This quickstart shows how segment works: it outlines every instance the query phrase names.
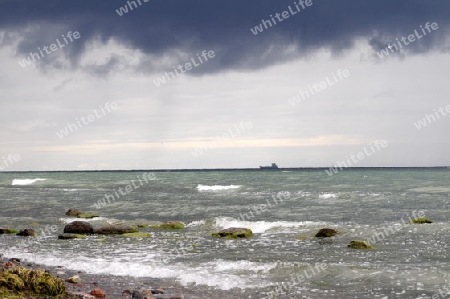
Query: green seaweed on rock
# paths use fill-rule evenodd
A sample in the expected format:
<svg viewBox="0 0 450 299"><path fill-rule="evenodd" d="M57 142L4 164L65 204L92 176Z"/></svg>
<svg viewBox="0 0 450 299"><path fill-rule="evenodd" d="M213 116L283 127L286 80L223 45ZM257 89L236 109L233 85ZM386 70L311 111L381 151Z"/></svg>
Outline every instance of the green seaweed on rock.
<svg viewBox="0 0 450 299"><path fill-rule="evenodd" d="M39 270L30 270L23 267L18 267L1 273L0 274L0 294L3 296L9 296L6 298L14 298L11 296L34 295L40 295L60 297L66 294L66 288L64 283L60 278L52 276L47 271L38 269Z"/></svg>

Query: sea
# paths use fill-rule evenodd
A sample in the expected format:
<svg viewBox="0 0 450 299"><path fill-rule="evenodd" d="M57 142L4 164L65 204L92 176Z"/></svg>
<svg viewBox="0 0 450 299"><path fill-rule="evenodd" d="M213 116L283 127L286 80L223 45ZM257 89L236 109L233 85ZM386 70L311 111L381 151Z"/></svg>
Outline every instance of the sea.
<svg viewBox="0 0 450 299"><path fill-rule="evenodd" d="M233 298L450 298L450 168L349 168L328 176L324 169L230 170L56 172L0 172L0 226L19 229L32 228L41 234L37 237L22 238L14 235L0 235L0 253L7 257L96 274L134 278L156 278L175 282L200 294L208 293L212 299ZM69 208L76 208L87 213L98 213L100 217L86 220L96 227L112 224L140 225L142 231L151 233L151 238L134 238L94 235L75 240L58 240L57 236L62 233L65 225L78 219L64 215ZM254 236L248 239L221 239L210 236L214 232L231 227L242 227L252 229ZM145 227L167 221L182 221L187 228L179 230L164 230ZM347 246L353 240L367 240L376 248L368 250L352 249ZM331 238L314 238L321 228L333 228L341 233ZM433 224L409 224L410 220L419 216L431 219Z"/></svg>

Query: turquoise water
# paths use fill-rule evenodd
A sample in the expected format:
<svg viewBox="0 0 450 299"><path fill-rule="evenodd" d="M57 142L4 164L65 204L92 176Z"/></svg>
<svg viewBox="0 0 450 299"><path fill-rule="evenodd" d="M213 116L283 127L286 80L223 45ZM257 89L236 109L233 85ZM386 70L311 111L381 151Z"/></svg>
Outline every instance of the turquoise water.
<svg viewBox="0 0 450 299"><path fill-rule="evenodd" d="M0 173L0 227L31 228L43 232L39 238L26 241L15 236L0 235L0 251L6 255L95 273L142 277L156 277L176 281L193 289L225 291L232 298L424 298L441 292L450 285L448 248L449 241L450 169L347 169L330 177L322 170L150 172L72 172ZM95 226L119 222L127 224L154 224L170 220L183 221L188 227L180 231L143 230L153 234L150 239L128 239L121 237L91 236L83 240L61 241L56 238L66 224L74 220L63 214L72 206L86 212L100 213L101 217L89 221ZM250 227L256 235L247 240L223 240L210 237L211 233L225 227ZM338 229L343 233L331 239L323 240L311 237L323 226ZM347 244L354 239L371 240L376 250L361 251L347 248ZM429 225L408 225L407 221L420 212L435 222ZM101 202L109 194L110 201Z"/></svg>

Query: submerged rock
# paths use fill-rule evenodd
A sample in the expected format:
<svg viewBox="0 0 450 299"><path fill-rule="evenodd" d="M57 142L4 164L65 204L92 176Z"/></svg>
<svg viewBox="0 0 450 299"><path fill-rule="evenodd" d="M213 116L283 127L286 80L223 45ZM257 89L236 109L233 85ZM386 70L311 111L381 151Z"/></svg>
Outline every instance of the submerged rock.
<svg viewBox="0 0 450 299"><path fill-rule="evenodd" d="M367 242L363 240L354 240L349 243L348 247L354 249L375 249L375 247L374 247Z"/></svg>
<svg viewBox="0 0 450 299"><path fill-rule="evenodd" d="M98 214L90 213L84 213L79 210L75 208L71 208L65 213L67 216L71 216L79 218L87 219L91 219L99 216Z"/></svg>
<svg viewBox="0 0 450 299"><path fill-rule="evenodd" d="M90 234L94 233L94 231L92 226L90 223L81 221L75 221L70 223L64 227L64 233L83 234Z"/></svg>
<svg viewBox="0 0 450 299"><path fill-rule="evenodd" d="M324 229L320 229L316 234L315 237L325 238L330 237L332 237L338 234L339 232L337 230L329 228L322 228Z"/></svg>
<svg viewBox="0 0 450 299"><path fill-rule="evenodd" d="M164 223L160 225L151 226L153 227L151 228L169 229L181 229L185 228L185 224L179 221L169 221Z"/></svg>
<svg viewBox="0 0 450 299"><path fill-rule="evenodd" d="M430 224L434 222L428 219L429 218L422 217L420 218L416 218L410 221L411 224Z"/></svg>
<svg viewBox="0 0 450 299"><path fill-rule="evenodd" d="M117 225L112 225L110 226L106 226L95 230L94 233L99 234L109 235L114 234L118 234L120 235L130 233L135 233L139 232L137 228L129 226Z"/></svg>
<svg viewBox="0 0 450 299"><path fill-rule="evenodd" d="M80 213L77 215L77 219L78 218L90 219L95 218L100 216L98 214L86 213Z"/></svg>
<svg viewBox="0 0 450 299"><path fill-rule="evenodd" d="M248 238L252 236L253 236L253 234L251 230L247 228L239 228L231 227L233 228L228 228L212 234L212 236L216 237L225 238L237 239L238 238Z"/></svg>
<svg viewBox="0 0 450 299"><path fill-rule="evenodd" d="M15 234L19 233L19 231L15 229L7 228L0 228L0 234Z"/></svg>
<svg viewBox="0 0 450 299"><path fill-rule="evenodd" d="M151 235L150 233L142 232L136 232L134 233L128 233L122 234L120 235L124 237L137 238L146 238L151 237Z"/></svg>
<svg viewBox="0 0 450 299"><path fill-rule="evenodd" d="M66 240L69 239L82 239L86 238L86 236L81 234L64 233L60 235L59 234L58 239Z"/></svg>
<svg viewBox="0 0 450 299"><path fill-rule="evenodd" d="M25 229L23 230L22 230L18 233L16 234L19 236L37 236L37 234L35 230L31 229Z"/></svg>

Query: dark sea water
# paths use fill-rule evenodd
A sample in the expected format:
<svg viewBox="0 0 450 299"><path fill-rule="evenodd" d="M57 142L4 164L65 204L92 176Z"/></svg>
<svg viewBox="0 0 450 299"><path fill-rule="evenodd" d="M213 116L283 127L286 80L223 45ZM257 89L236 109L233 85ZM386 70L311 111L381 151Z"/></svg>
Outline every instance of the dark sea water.
<svg viewBox="0 0 450 299"><path fill-rule="evenodd" d="M217 293L217 299L226 291L230 298L426 298L436 294L444 299L450 286L450 229L449 218L450 196L450 169L346 169L330 177L321 170L137 172L64 172L0 173L0 227L33 228L41 232L41 237L25 239L10 235L0 235L0 252L9 257L16 257L53 266L61 265L74 270L82 270L91 273L138 277L153 277L176 281L192 289ZM56 239L66 224L75 220L63 214L72 207L102 215L90 221L94 227L112 223L137 224L155 224L170 220L184 221L187 229L174 231L143 229L153 235L147 239L135 239L113 236L90 236L86 239L66 241ZM212 238L210 233L229 227L248 227L255 233L253 239L227 240ZM372 240L376 250L355 250L346 247L353 239ZM319 239L312 236L323 227L339 229L343 233L331 239ZM427 225L409 225L408 221L420 212L435 222ZM129 194L120 195L119 189L128 186ZM107 193L111 201L98 204Z"/></svg>

